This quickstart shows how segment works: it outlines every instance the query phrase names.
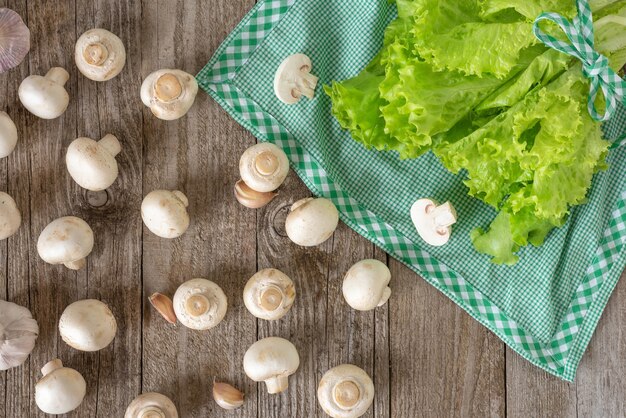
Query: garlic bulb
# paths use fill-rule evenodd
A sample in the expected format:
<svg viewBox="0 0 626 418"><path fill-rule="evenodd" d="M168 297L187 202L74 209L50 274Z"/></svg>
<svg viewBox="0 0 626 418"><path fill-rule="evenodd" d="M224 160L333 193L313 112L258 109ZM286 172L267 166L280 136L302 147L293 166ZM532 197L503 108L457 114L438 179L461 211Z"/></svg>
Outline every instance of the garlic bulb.
<svg viewBox="0 0 626 418"><path fill-rule="evenodd" d="M30 31L21 18L15 11L7 8L0 8L0 74L19 65L24 59L30 48Z"/></svg>
<svg viewBox="0 0 626 418"><path fill-rule="evenodd" d="M31 312L26 308L8 301L0 300L0 371L21 365L27 358L33 349L38 335L39 329L36 320L32 318Z"/></svg>

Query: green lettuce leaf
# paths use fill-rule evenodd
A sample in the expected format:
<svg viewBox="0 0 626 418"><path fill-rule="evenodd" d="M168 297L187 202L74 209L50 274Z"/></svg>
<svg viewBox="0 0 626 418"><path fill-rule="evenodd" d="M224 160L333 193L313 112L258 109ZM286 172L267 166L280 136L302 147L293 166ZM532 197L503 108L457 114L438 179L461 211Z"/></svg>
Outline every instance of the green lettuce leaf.
<svg viewBox="0 0 626 418"><path fill-rule="evenodd" d="M555 11L570 17L574 15L574 2L566 0L397 0L399 18L386 29L383 50L357 77L325 87L332 100L334 114L342 127L349 129L354 139L374 149L398 151L402 158L416 158L428 151L433 151L447 169L464 176L470 194L499 211L489 227L473 230L471 238L477 251L490 255L495 263L513 264L518 261L517 250L526 245L541 245L551 230L564 224L572 206L584 203L593 175L604 168L609 142L602 140L599 125L590 118L587 109L588 81L582 74L580 62L566 55L537 43L531 29L534 17L543 11ZM593 0L596 48L608 56L613 69L620 68L626 61L626 0ZM545 25L544 30L553 31L555 25Z"/></svg>

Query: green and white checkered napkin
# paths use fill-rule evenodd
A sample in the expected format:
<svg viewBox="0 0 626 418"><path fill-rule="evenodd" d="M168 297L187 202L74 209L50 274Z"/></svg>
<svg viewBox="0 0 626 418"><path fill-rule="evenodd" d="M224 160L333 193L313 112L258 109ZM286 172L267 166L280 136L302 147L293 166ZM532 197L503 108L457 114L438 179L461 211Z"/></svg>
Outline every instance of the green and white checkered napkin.
<svg viewBox="0 0 626 418"><path fill-rule="evenodd" d="M447 172L430 152L416 160L401 161L396 154L365 149L342 130L332 116L330 99L322 92L321 85L355 76L380 49L385 26L396 16L396 8L385 0L266 0L258 3L229 36L197 77L199 83L229 114L261 140L273 142L284 149L297 173L315 194L331 199L339 210L343 221L356 231L411 268L498 336L523 357L552 374L571 381L604 307L625 265L626 217L626 151L624 147L613 148L609 157L610 169L595 176L588 203L574 209L566 225L552 232L543 247L522 249L520 262L513 266L498 266L490 263L488 257L474 251L468 235L475 226L487 226L496 214L492 209L468 195L461 177ZM411 222L409 211L413 202L422 196L452 202L460 214L451 241L444 247L430 247L421 240ZM278 100L273 93L274 72L286 56L300 52L312 58L314 74L321 77L315 99L288 106ZM621 106L604 128L608 138L623 136L626 129L626 110Z"/></svg>

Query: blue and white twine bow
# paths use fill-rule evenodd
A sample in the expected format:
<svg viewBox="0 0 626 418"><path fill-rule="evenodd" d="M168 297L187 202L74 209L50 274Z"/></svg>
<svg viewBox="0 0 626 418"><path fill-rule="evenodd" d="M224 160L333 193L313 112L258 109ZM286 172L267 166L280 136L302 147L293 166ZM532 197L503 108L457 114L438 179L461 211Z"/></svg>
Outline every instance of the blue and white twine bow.
<svg viewBox="0 0 626 418"><path fill-rule="evenodd" d="M536 37L547 46L577 58L582 62L584 75L590 79L590 91L588 101L588 110L592 118L597 121L604 121L609 120L616 109L617 102L621 101L626 104L625 98L626 94L626 82L615 73L609 66L608 58L594 50L594 34L592 13L587 0L577 0L576 4L578 13L571 23L564 17L556 13L543 13L536 18L533 27L533 32ZM540 29L539 24L543 20L548 20L554 22L562 29L570 43L564 42L546 33ZM595 106L595 100L601 89L606 103L604 115L600 115Z"/></svg>

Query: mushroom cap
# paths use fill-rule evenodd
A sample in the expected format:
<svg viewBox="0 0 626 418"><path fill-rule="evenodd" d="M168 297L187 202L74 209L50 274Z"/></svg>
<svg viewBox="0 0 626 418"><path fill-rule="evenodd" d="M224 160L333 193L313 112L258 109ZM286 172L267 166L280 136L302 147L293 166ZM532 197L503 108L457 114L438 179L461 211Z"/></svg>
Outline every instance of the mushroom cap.
<svg viewBox="0 0 626 418"><path fill-rule="evenodd" d="M53 370L48 373L40 380L35 384L35 401L40 410L49 414L63 414L71 411L77 408L81 403L86 393L86 383L82 375L76 370L62 366L59 361L60 367Z"/></svg>
<svg viewBox="0 0 626 418"><path fill-rule="evenodd" d="M188 204L186 196L182 193L178 191L156 190L151 192L142 200L141 211L142 218L147 228L156 235L163 238L176 238L182 235L186 231L189 226L190 220L186 209Z"/></svg>
<svg viewBox="0 0 626 418"><path fill-rule="evenodd" d="M77 350L86 351L97 351L102 349L109 345L113 340L116 334L117 328L117 324L112 312L106 304L98 300L89 299L74 302L65 308L59 322L59 329L61 337L66 343Z"/></svg>
<svg viewBox="0 0 626 418"><path fill-rule="evenodd" d="M32 316L31 312L27 308L8 301L0 300L0 372L23 364L33 350L38 335L39 329L37 322Z"/></svg>
<svg viewBox="0 0 626 418"><path fill-rule="evenodd" d="M18 139L18 135L16 126L12 120L6 112L0 111L0 158L6 157L12 153L15 148Z"/></svg>
<svg viewBox="0 0 626 418"><path fill-rule="evenodd" d="M293 281L284 273L274 268L267 268L261 270L252 276L248 281L244 289L243 294L244 303L249 312L254 316L261 319L270 320L276 320L282 318L290 309L295 299L296 292Z"/></svg>
<svg viewBox="0 0 626 418"><path fill-rule="evenodd" d="M287 377L292 374L298 369L300 361L296 347L288 340L278 337L269 337L260 340L251 345L244 355L243 365L246 375L254 381L265 381L267 385L269 393L277 393L287 388Z"/></svg>
<svg viewBox="0 0 626 418"><path fill-rule="evenodd" d="M343 295L347 303L356 310L365 311L373 309L386 303L392 291L388 287L391 277L391 273L387 266L383 263L374 259L367 259L358 262L349 269L344 278L342 288Z"/></svg>
<svg viewBox="0 0 626 418"><path fill-rule="evenodd" d="M19 99L23 105L28 111L37 116L44 119L53 119L62 115L65 111L69 103L69 96L63 85L58 83L54 80L40 75L31 75L22 81L18 90ZM57 66L58 71L64 70ZM65 72L68 78L70 76Z"/></svg>
<svg viewBox="0 0 626 418"><path fill-rule="evenodd" d="M178 413L175 405L167 396L154 392L149 392L140 395L133 400L129 405L125 413L124 418L150 418L154 417L165 418L178 418Z"/></svg>
<svg viewBox="0 0 626 418"><path fill-rule="evenodd" d="M21 215L16 203L12 197L6 193L0 191L0 240L3 240L13 235L19 228L21 224Z"/></svg>
<svg viewBox="0 0 626 418"><path fill-rule="evenodd" d="M120 38L106 29L96 28L87 31L80 36L75 45L75 62L80 72L86 77L95 81L105 81L113 78L120 73L124 67L126 59L125 47Z"/></svg>
<svg viewBox="0 0 626 418"><path fill-rule="evenodd" d="M95 191L101 191L111 186L118 176L118 166L115 157L104 147L92 139L84 137L79 137L72 142L68 148L66 156L66 164L69 174L78 185L88 190Z"/></svg>
<svg viewBox="0 0 626 418"><path fill-rule="evenodd" d="M248 187L258 192L270 192L277 189L284 181L289 171L289 162L287 156L284 151L277 146L271 143L259 143L248 148L242 155L240 159L239 166L240 174L243 181Z"/></svg>
<svg viewBox="0 0 626 418"><path fill-rule="evenodd" d="M287 57L280 65L275 73L274 84L274 91L276 95L283 103L290 104L296 103L301 100L301 95L294 95L294 90L298 85L298 81L302 79L304 75L310 73L312 67L312 63L309 57L303 54L299 53Z"/></svg>
<svg viewBox="0 0 626 418"><path fill-rule="evenodd" d="M328 199L322 198L306 198L294 203L291 208L291 212L287 215L285 226L288 237L296 244L307 247L319 245L331 237L337 227L339 218L337 209Z"/></svg>
<svg viewBox="0 0 626 418"><path fill-rule="evenodd" d="M327 371L323 376L319 384L317 394L319 403L325 413L334 418L356 418L365 414L373 402L374 396L374 386L372 380L364 370L354 365L348 364L344 364L335 367Z"/></svg>
<svg viewBox="0 0 626 418"><path fill-rule="evenodd" d="M143 82L141 88L141 99L145 106L149 107L153 114L158 118L164 120L174 120L179 118L186 114L193 104L198 90L198 85L196 79L191 75L181 70L173 69L161 69L150 74Z"/></svg>
<svg viewBox="0 0 626 418"><path fill-rule="evenodd" d="M227 310L227 297L219 286L214 282L201 278L195 278L180 285L176 291L173 300L174 310L179 321L186 327L197 330L206 330L215 327L221 322L225 315Z"/></svg>
<svg viewBox="0 0 626 418"><path fill-rule="evenodd" d="M435 200L429 199L418 199L412 206L410 210L411 218L413 223L416 228L419 235L427 243L434 246L440 246L444 245L449 241L451 234L451 227L437 227L434 217L433 210L439 206ZM453 208L448 204L452 210L455 219L456 215Z"/></svg>
<svg viewBox="0 0 626 418"><path fill-rule="evenodd" d="M19 65L24 59L30 48L30 31L17 12L7 8L0 8L0 74Z"/></svg>
<svg viewBox="0 0 626 418"><path fill-rule="evenodd" d="M38 239L37 248L40 257L46 262L52 264L63 264L83 259L89 255L93 249L94 241L93 231L85 221L75 216L66 216L57 219L48 224L41 233Z"/></svg>

